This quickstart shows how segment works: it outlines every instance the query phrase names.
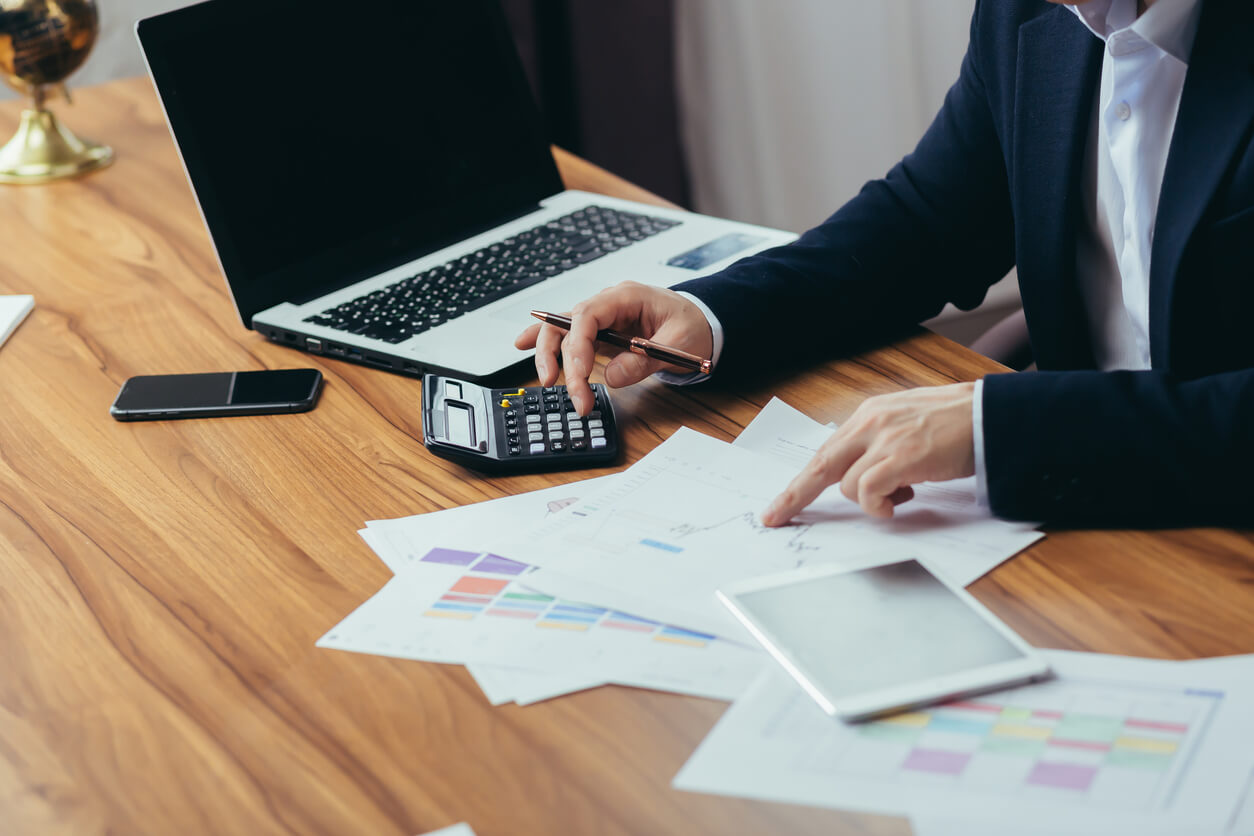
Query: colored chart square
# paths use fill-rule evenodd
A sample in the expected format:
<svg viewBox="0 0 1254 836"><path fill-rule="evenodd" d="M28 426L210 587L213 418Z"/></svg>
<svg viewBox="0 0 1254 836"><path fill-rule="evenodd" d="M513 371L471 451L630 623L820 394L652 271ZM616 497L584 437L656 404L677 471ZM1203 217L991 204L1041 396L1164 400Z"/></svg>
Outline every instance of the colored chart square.
<svg viewBox="0 0 1254 836"><path fill-rule="evenodd" d="M515 561L493 554L488 554L473 568L478 572L515 576L522 573L528 568L527 564Z"/></svg>
<svg viewBox="0 0 1254 836"><path fill-rule="evenodd" d="M672 553L679 553L683 551L683 548L664 542L651 539L643 539L639 542L643 545L660 550Z"/></svg>
<svg viewBox="0 0 1254 836"><path fill-rule="evenodd" d="M1111 743L1123 733L1123 718L1097 715L1067 714L1059 722L1053 731L1058 737L1066 739Z"/></svg>
<svg viewBox="0 0 1254 836"><path fill-rule="evenodd" d="M420 561L451 565L468 566L478 557L479 553L439 548L430 550Z"/></svg>
<svg viewBox="0 0 1254 836"><path fill-rule="evenodd" d="M988 736L982 742L980 750L1001 755L1024 757L1037 757L1044 749L1047 741L1030 739L1008 737Z"/></svg>
<svg viewBox="0 0 1254 836"><path fill-rule="evenodd" d="M494 608L487 610L487 615L492 616L507 617L528 620L533 620L539 617L539 612L520 609L509 609Z"/></svg>
<svg viewBox="0 0 1254 836"><path fill-rule="evenodd" d="M611 620L601 621L601 627L644 633L652 633L655 628L654 626L647 624L632 622L626 622Z"/></svg>
<svg viewBox="0 0 1254 836"><path fill-rule="evenodd" d="M992 727L992 723L983 720L979 717L965 717L939 713L931 715L929 727L932 731L966 734L981 736L986 735Z"/></svg>
<svg viewBox="0 0 1254 836"><path fill-rule="evenodd" d="M971 758L971 753L919 748L915 748L910 752L902 766L903 769L937 774L956 775L961 773Z"/></svg>
<svg viewBox="0 0 1254 836"><path fill-rule="evenodd" d="M509 585L510 581L495 579L465 576L458 580L448 591L452 592L487 595L495 595Z"/></svg>
<svg viewBox="0 0 1254 836"><path fill-rule="evenodd" d="M1090 766L1046 762L1042 761L1036 764L1027 778L1027 784L1082 791L1088 790L1099 768Z"/></svg>

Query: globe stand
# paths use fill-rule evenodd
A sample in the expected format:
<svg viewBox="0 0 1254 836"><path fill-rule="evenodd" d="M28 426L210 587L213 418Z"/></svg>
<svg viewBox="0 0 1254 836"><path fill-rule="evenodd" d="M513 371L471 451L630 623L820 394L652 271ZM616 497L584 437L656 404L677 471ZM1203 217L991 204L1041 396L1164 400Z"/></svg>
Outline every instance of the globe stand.
<svg viewBox="0 0 1254 836"><path fill-rule="evenodd" d="M0 148L0 183L17 184L36 184L81 175L108 165L114 159L111 147L78 138L68 129L63 126L51 111L38 107L22 111L20 126L10 141Z"/></svg>

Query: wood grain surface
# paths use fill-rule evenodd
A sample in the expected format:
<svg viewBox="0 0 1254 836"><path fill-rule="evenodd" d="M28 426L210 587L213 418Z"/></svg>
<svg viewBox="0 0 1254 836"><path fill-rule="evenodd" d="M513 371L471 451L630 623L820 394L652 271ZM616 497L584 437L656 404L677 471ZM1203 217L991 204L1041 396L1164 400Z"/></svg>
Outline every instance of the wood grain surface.
<svg viewBox="0 0 1254 836"><path fill-rule="evenodd" d="M0 188L0 293L33 293L37 308L0 351L0 832L22 834L416 834L465 820L482 836L561 834L909 833L906 821L677 792L669 781L725 708L725 703L609 686L525 708L490 708L464 669L316 649L315 640L381 586L390 574L355 534L365 521L440 509L596 475L590 472L486 479L429 456L421 445L417 381L274 346L239 324L149 83L131 80L77 91L74 107L58 106L70 128L115 146L116 165L80 180L46 186ZM1254 542L1248 532L1191 530L1152 533L1059 531L973 586L974 593L1033 642L1042 645L1175 658L1254 651ZM651 382L616 394L630 462L683 424L731 440L774 393L822 421L843 419L868 394L978 377L996 365L940 337L921 333L895 345L766 384L673 390ZM122 381L134 374L319 367L328 380L320 405L310 414L118 424L107 411ZM658 201L600 169L559 151L562 172L570 186ZM17 102L0 107L0 134L16 125Z"/></svg>

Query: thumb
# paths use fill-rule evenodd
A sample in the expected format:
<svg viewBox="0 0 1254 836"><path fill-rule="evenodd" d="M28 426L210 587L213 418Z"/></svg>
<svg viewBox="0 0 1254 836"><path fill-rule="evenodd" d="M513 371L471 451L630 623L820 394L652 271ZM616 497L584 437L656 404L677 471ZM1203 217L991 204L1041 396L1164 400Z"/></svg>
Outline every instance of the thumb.
<svg viewBox="0 0 1254 836"><path fill-rule="evenodd" d="M605 381L611 388L621 388L643 380L662 368L664 364L660 361L630 352L624 351L613 358L606 366L604 376Z"/></svg>

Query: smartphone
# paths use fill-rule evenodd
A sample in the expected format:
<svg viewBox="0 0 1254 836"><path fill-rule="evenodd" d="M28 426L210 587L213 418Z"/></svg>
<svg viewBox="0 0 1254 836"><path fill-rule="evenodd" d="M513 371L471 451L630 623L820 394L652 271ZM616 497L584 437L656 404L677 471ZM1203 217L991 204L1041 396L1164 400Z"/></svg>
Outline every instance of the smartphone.
<svg viewBox="0 0 1254 836"><path fill-rule="evenodd" d="M320 393L323 377L317 369L288 369L280 370L139 376L128 379L123 385L110 409L110 414L119 421L151 420L303 412L313 408Z"/></svg>

